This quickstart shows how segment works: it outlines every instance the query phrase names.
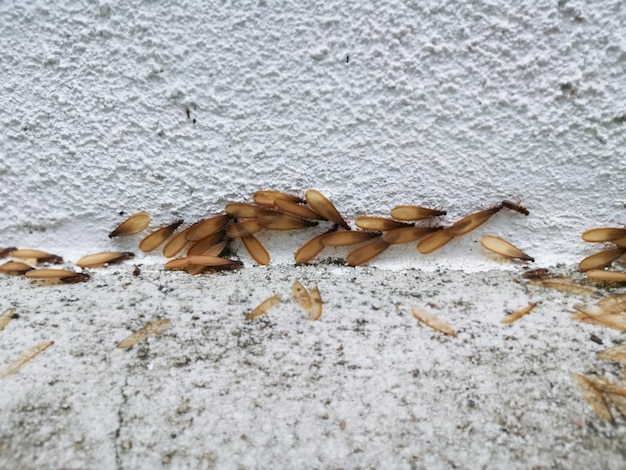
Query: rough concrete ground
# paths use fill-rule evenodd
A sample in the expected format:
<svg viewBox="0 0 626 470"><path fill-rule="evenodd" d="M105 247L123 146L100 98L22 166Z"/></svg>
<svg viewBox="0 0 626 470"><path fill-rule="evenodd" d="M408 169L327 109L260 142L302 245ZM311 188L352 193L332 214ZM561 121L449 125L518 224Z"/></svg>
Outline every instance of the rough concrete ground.
<svg viewBox="0 0 626 470"><path fill-rule="evenodd" d="M568 313L576 302L594 302L592 298L529 286L520 279L521 268L469 274L450 270L425 272L413 268L395 272L377 268L348 268L332 261L310 266L247 267L235 272L194 277L145 264L136 277L130 264L93 270L90 282L72 285L44 285L21 278L1 277L0 311L11 307L18 316L0 334L0 368L43 339L56 343L0 383L0 468L235 468L623 468L626 449L626 427L623 420L610 425L597 418L572 385L569 372L619 374L615 365L597 360L594 353L624 340L621 332L570 321ZM318 284L325 303L321 321L309 322L290 297L290 286L297 279L309 288ZM170 318L173 327L125 351L115 346L139 327L158 318ZM448 321L458 330L457 338L442 335L415 321L410 308L420 305ZM273 293L283 293L283 302L257 321L244 322L244 316ZM509 326L499 323L506 314L525 306L531 301L541 301L536 310ZM602 294L617 290L594 285ZM602 339L602 346L590 339L591 333Z"/></svg>

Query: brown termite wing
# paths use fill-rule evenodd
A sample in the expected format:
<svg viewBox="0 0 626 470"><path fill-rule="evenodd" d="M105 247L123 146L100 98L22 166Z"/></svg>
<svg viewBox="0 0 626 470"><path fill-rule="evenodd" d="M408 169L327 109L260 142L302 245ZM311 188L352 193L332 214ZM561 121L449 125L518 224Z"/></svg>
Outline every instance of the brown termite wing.
<svg viewBox="0 0 626 470"><path fill-rule="evenodd" d="M446 215L447 213L445 210L433 209L412 205L402 205L394 207L389 214L395 219L403 221L407 221L422 220Z"/></svg>
<svg viewBox="0 0 626 470"><path fill-rule="evenodd" d="M262 302L246 316L245 320L250 321L255 319L262 315L266 314L269 310L280 302L282 298L281 294L276 294L269 297Z"/></svg>
<svg viewBox="0 0 626 470"><path fill-rule="evenodd" d="M311 307L307 311L307 319L313 321L319 320L322 314L322 310L323 304L322 300L321 295L317 286L314 286L309 292L311 300Z"/></svg>
<svg viewBox="0 0 626 470"><path fill-rule="evenodd" d="M486 222L490 218L502 209L502 203L494 206L471 214L459 220L445 230L448 230L449 234L454 237L458 237L466 234L474 230Z"/></svg>
<svg viewBox="0 0 626 470"><path fill-rule="evenodd" d="M416 246L418 251L422 254L428 254L440 248L454 239L454 236L450 234L449 228L445 228L427 235L418 242Z"/></svg>
<svg viewBox="0 0 626 470"><path fill-rule="evenodd" d="M382 239L378 239L372 241L361 247L349 253L346 258L347 264L351 266L359 266L369 261L387 249L390 245Z"/></svg>
<svg viewBox="0 0 626 470"><path fill-rule="evenodd" d="M599 269L604 268L623 255L626 251L624 248L613 248L596 253L587 257L580 262L578 268L582 272L586 272L590 270Z"/></svg>
<svg viewBox="0 0 626 470"><path fill-rule="evenodd" d="M486 249L492 252L507 258L516 259L523 261L529 261L534 262L534 258L531 257L518 248L502 238L490 235L484 235L480 241L482 246Z"/></svg>
<svg viewBox="0 0 626 470"><path fill-rule="evenodd" d="M0 380L16 372L26 363L35 357L49 347L54 344L54 341L50 340L39 343L32 347L27 350L18 358L4 368L0 372Z"/></svg>
<svg viewBox="0 0 626 470"><path fill-rule="evenodd" d="M320 253L325 247L323 242L326 236L334 232L338 229L338 225L334 224L329 230L312 238L299 248L294 255L294 259L298 264L303 264L308 262Z"/></svg>
<svg viewBox="0 0 626 470"><path fill-rule="evenodd" d="M84 256L77 261L77 266L84 268L93 268L102 266L106 264L111 264L121 262L125 260L131 259L136 255L131 252L101 252Z"/></svg>
<svg viewBox="0 0 626 470"><path fill-rule="evenodd" d="M247 220L236 223L230 226L226 231L226 235L230 238L241 238L245 236L253 235L259 231L263 230L263 226L259 222L257 219L247 219Z"/></svg>
<svg viewBox="0 0 626 470"><path fill-rule="evenodd" d="M622 283L626 282L626 272L622 272L609 270L597 269L593 269L586 271L587 278L599 281L610 282Z"/></svg>
<svg viewBox="0 0 626 470"><path fill-rule="evenodd" d="M205 219L194 224L187 234L187 239L194 242L198 241L220 231L232 218L229 214L221 214Z"/></svg>
<svg viewBox="0 0 626 470"><path fill-rule="evenodd" d="M21 275L28 271L35 269L29 264L17 261L8 261L0 265L0 273L11 275Z"/></svg>
<svg viewBox="0 0 626 470"><path fill-rule="evenodd" d="M10 308L6 310L1 314L0 315L0 331L1 331L9 324L13 317L14 309Z"/></svg>
<svg viewBox="0 0 626 470"><path fill-rule="evenodd" d="M329 199L325 197L322 193L313 189L311 189L306 192L305 197L311 209L325 219L350 230L350 227Z"/></svg>
<svg viewBox="0 0 626 470"><path fill-rule="evenodd" d="M608 227L604 228L595 228L587 230L583 233L581 237L584 241L591 242L606 242L618 240L622 238L626 237L626 229L622 228L615 228Z"/></svg>
<svg viewBox="0 0 626 470"><path fill-rule="evenodd" d="M117 345L117 348L124 349L128 348L149 337L156 334L169 329L172 325L169 319L160 319L149 323L139 329Z"/></svg>
<svg viewBox="0 0 626 470"><path fill-rule="evenodd" d="M292 286L292 294L296 302L302 309L307 310L311 309L312 300L309 292L299 281L295 281Z"/></svg>
<svg viewBox="0 0 626 470"><path fill-rule="evenodd" d="M436 316L430 312L420 307L413 307L412 312L413 316L418 320L433 329L442 333L455 337L457 336L457 333L451 325L446 321Z"/></svg>
<svg viewBox="0 0 626 470"><path fill-rule="evenodd" d="M341 247L355 245L372 239L381 236L381 232L375 232L351 230L349 231L344 231L328 233L324 234L322 241L324 246L333 247Z"/></svg>
<svg viewBox="0 0 626 470"><path fill-rule="evenodd" d="M265 265L269 264L270 260L270 255L262 244L253 235L241 236L241 240L244 246L253 259L260 265Z"/></svg>
<svg viewBox="0 0 626 470"><path fill-rule="evenodd" d="M415 226L414 224L381 217L369 216L360 216L356 218L354 222L356 226L363 230L382 232Z"/></svg>
<svg viewBox="0 0 626 470"><path fill-rule="evenodd" d="M180 252L186 248L190 242L187 237L188 233L195 228L195 225L191 225L175 234L168 242L163 248L162 253L166 258L171 258L175 256Z"/></svg>
<svg viewBox="0 0 626 470"><path fill-rule="evenodd" d="M532 311L538 304L538 302L534 302L523 308L507 316L500 322L506 324L511 324Z"/></svg>
<svg viewBox="0 0 626 470"><path fill-rule="evenodd" d="M257 219L259 224L264 228L271 230L292 230L315 226L319 223L285 213L267 209L260 212Z"/></svg>
<svg viewBox="0 0 626 470"><path fill-rule="evenodd" d="M261 205L271 207L276 207L275 203L276 199L287 199L297 203L303 203L306 201L298 196L278 191L270 190L259 190L253 195L253 199L255 203Z"/></svg>
<svg viewBox="0 0 626 470"><path fill-rule="evenodd" d="M314 220L324 220L321 216L306 206L293 201L289 199L276 198L275 202L275 206L277 207L282 211L294 216Z"/></svg>
<svg viewBox="0 0 626 470"><path fill-rule="evenodd" d="M582 396L592 408L597 415L604 420L611 422L613 421L613 417L602 394L590 379L583 375L575 373L571 373L572 380L577 389Z"/></svg>
<svg viewBox="0 0 626 470"><path fill-rule="evenodd" d="M414 227L401 228L385 232L382 236L382 239L389 244L401 244L420 241L419 240L432 233L444 228L440 226L427 227L421 226L412 226Z"/></svg>
<svg viewBox="0 0 626 470"><path fill-rule="evenodd" d="M135 234L140 232L147 228L150 223L151 219L150 215L146 212L142 211L132 215L120 224L112 231L109 234L109 238L120 236L125 236Z"/></svg>
<svg viewBox="0 0 626 470"><path fill-rule="evenodd" d="M27 260L34 259L38 263L61 264L63 263L63 258L60 256L46 252L41 250L33 249L13 249L9 254L10 257L17 258Z"/></svg>
<svg viewBox="0 0 626 470"><path fill-rule="evenodd" d="M65 283L83 282L89 279L89 274L77 272L71 270L59 269L35 269L25 273L26 277L37 280L56 280Z"/></svg>
<svg viewBox="0 0 626 470"><path fill-rule="evenodd" d="M150 252L157 248L165 242L175 231L184 221L180 219L172 223L158 229L152 232L142 239L139 245L140 249L145 252Z"/></svg>

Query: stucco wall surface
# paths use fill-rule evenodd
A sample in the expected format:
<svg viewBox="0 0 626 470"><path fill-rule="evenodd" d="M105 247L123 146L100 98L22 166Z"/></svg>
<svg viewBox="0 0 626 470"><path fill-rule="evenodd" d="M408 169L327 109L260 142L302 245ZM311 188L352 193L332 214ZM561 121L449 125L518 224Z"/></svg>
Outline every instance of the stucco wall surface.
<svg viewBox="0 0 626 470"><path fill-rule="evenodd" d="M623 291L614 285L591 282L575 269L577 261L598 248L584 245L579 236L587 228L625 223L626 5L623 1L406 1L346 2L42 1L4 1L0 5L0 246L37 247L63 256L69 266L84 254L113 249L136 251L140 236L110 240L106 234L127 215L144 209L154 216L153 227L180 217L190 222L222 210L227 202L247 200L260 188L300 193L312 187L324 192L350 220L362 214L385 215L396 204L419 204L448 209L444 224L508 198L520 198L531 215L502 211L474 232L425 257L417 255L414 244L389 249L366 267L350 268L339 259L348 251L328 250L311 265L295 266L293 251L325 226L288 233L263 232L259 237L273 258L269 266L257 266L236 241L233 249L245 264L237 271L197 276L163 269L161 254L138 255L134 261L90 270L90 282L63 285L0 276L0 314L6 311L0 342L0 462L2 468L603 468L624 469L626 424L615 408L615 423L600 420L573 385L570 372L623 380L619 364L598 359L596 353L625 341L621 331L570 320L575 304L594 306L599 297ZM525 267L486 254L477 241L486 232L515 242L555 276L573 276L578 290L565 292L530 285L520 274ZM312 323L290 297L295 279L322 292L323 316ZM167 317L173 327L124 351L116 345L146 324ZM447 337L412 318L416 305L451 323L459 335ZM23 353L44 340L55 343L12 374L6 372ZM243 320L262 300L280 293L284 300L259 320ZM510 326L502 323L505 316L536 302L537 308Z"/></svg>
<svg viewBox="0 0 626 470"><path fill-rule="evenodd" d="M624 222L626 94L624 84L626 57L626 17L623 1L582 2L561 0L532 2L481 1L471 2L221 2L9 1L0 3L0 183L2 244L56 249L66 255L109 247L105 234L120 220L119 211L148 210L160 224L181 216L190 221L221 210L228 201L248 200L258 188L299 192L315 187L329 196L346 216L386 214L396 204L424 204L448 209L448 222L507 197L519 197L532 210L529 218L500 216L488 232L511 238L545 264L577 262L588 250L578 236L587 228ZM382 266L435 266L471 268L457 261L477 239L425 261L412 254L378 261ZM289 261L300 240L291 244L283 260Z"/></svg>

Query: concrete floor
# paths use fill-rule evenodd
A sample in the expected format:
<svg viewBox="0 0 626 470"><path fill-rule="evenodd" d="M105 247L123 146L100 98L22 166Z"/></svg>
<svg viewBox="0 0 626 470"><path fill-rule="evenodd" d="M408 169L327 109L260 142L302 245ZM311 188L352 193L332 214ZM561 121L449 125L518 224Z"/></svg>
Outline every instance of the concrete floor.
<svg viewBox="0 0 626 470"><path fill-rule="evenodd" d="M349 268L331 259L312 266L247 267L239 271L194 277L145 264L137 276L131 263L93 270L90 282L71 285L46 285L21 278L1 277L0 311L12 307L16 316L0 334L0 367L9 363L30 347L47 339L56 343L0 382L0 468L283 468L623 468L626 451L626 426L621 418L613 425L601 421L573 387L569 372L618 375L617 365L597 360L594 353L624 340L620 332L569 320L573 303L592 303L597 299L529 286L521 277L522 267L471 274L449 270L431 272L409 269L394 272L376 268ZM309 322L291 298L290 286L297 279L309 288L318 285L325 304L321 321ZM173 327L124 351L115 346L143 325L158 318L170 319ZM419 323L410 315L412 306L421 306L451 323L459 337L445 336ZM284 300L259 320L245 323L244 317L266 297L281 292ZM541 302L534 311L511 325L500 324L501 318L533 301ZM603 294L617 291L596 285L591 287ZM557 274L572 274L563 267Z"/></svg>

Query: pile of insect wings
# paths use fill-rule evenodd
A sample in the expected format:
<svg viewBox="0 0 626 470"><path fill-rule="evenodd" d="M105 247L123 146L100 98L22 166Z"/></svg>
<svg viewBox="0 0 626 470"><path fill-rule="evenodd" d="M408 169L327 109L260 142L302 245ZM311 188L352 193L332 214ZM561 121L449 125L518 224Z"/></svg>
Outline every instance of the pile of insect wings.
<svg viewBox="0 0 626 470"><path fill-rule="evenodd" d="M240 261L228 257L231 241L238 238L257 264L264 265L270 263L270 255L254 235L263 230L282 231L319 227L323 230L297 250L294 256L296 263L307 263L320 254L325 247L359 246L347 255L346 262L353 267L364 264L393 245L417 242L417 252L424 254L432 253L457 237L463 236L481 225L504 207L528 216L528 211L519 204L506 200L491 207L471 214L445 228L436 222L447 211L414 205L398 205L391 210L390 218L366 216L358 216L354 222L357 228L353 230L331 201L318 191L311 189L306 192L304 197L268 190L256 191L251 202L231 203L226 205L225 212L185 226L183 220L177 220L153 231L141 240L138 248L144 252L151 252L163 245L162 253L167 258L173 258L164 265L168 269L180 269L194 275L209 271L235 269L244 266ZM35 269L39 264L61 262L61 258L36 250L19 250L8 248L0 251L0 257L20 258L0 266L0 272L15 275L23 274L33 279L42 279L67 283L89 280L89 274L70 270ZM535 260L502 238L489 235L480 240L485 248L507 258L530 262ZM110 251L86 255L75 264L82 268L93 268L123 261L133 257L134 253ZM109 233L110 238L133 235L142 232L150 225L151 217L144 211L131 216Z"/></svg>

